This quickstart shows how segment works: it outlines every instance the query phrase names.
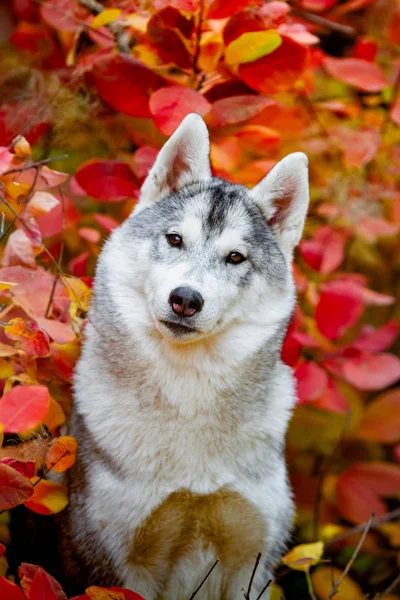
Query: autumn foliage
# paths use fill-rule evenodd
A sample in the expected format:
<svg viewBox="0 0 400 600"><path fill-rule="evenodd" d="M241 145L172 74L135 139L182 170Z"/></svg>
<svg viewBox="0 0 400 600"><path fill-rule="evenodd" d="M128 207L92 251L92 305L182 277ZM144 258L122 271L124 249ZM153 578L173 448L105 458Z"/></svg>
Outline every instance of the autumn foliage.
<svg viewBox="0 0 400 600"><path fill-rule="evenodd" d="M0 3L0 99L0 209L1 213L0 324L0 367L2 394L0 409L0 510L7 511L20 504L41 515L58 513L67 505L67 487L46 478L49 471L63 472L74 463L78 442L59 430L67 422L71 404L71 378L79 352L90 296L94 267L104 239L134 208L142 183L161 146L187 113L196 112L204 117L211 135L211 159L214 174L236 183L252 186L285 154L301 149L310 157L311 204L305 234L297 252L294 271L299 300L283 349L283 359L292 367L297 380L299 401L288 435L288 461L297 504L296 532L292 548L277 573L276 597L329 599L336 581L341 599L356 600L389 590L383 598L395 600L393 582L400 567L400 404L398 343L400 248L400 7L398 0L313 0L287 1L237 0L103 0L11 0ZM40 567L22 564L19 574L21 588L9 576L5 548L9 544L8 513L0 514L0 597L9 600L64 600L66 596L57 582ZM81 600L135 600L140 597L131 590L88 588ZM363 545L355 553L349 574L344 572L364 531Z"/></svg>

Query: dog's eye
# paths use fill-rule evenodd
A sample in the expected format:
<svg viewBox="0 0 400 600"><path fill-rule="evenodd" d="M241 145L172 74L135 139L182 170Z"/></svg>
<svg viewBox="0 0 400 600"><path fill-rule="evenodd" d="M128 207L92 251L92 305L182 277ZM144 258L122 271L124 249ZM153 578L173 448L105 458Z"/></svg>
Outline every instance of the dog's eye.
<svg viewBox="0 0 400 600"><path fill-rule="evenodd" d="M169 244L174 247L180 247L182 244L183 242L182 237L176 234L167 234L166 236Z"/></svg>
<svg viewBox="0 0 400 600"><path fill-rule="evenodd" d="M237 252L231 252L227 257L226 262L227 260L227 263L235 264L239 264L245 261L246 259L241 253Z"/></svg>

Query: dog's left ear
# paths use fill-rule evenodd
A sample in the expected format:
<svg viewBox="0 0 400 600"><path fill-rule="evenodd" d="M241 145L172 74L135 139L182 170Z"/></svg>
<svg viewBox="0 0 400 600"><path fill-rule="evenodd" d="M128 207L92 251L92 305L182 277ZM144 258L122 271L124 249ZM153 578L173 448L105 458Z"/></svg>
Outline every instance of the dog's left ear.
<svg viewBox="0 0 400 600"><path fill-rule="evenodd" d="M179 126L160 151L155 162L142 186L139 203L136 210L145 208L169 194L177 191L181 188L194 182L208 180L211 176L210 161L209 157L210 149L208 130L202 118L198 114L192 113L185 117Z"/></svg>
<svg viewBox="0 0 400 600"><path fill-rule="evenodd" d="M309 201L308 166L308 157L303 153L297 152L287 156L278 163L273 168L250 192L278 238L282 249L287 256L291 257L294 248L300 240L303 229Z"/></svg>

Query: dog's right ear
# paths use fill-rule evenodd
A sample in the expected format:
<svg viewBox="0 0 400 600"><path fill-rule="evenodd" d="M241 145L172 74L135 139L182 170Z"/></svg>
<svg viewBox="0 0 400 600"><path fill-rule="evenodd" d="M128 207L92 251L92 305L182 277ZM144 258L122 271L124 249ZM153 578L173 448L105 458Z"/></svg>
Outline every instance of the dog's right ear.
<svg viewBox="0 0 400 600"><path fill-rule="evenodd" d="M211 176L210 161L209 157L210 149L208 130L202 118L198 114L192 113L185 117L179 126L160 151L155 162L148 175L142 187L138 206L136 211L145 208L153 203L191 183L208 180Z"/></svg>

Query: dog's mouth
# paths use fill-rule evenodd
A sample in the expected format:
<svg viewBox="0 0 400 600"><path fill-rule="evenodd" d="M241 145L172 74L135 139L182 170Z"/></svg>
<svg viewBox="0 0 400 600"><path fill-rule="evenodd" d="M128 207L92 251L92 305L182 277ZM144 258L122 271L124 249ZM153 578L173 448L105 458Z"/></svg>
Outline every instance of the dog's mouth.
<svg viewBox="0 0 400 600"><path fill-rule="evenodd" d="M172 321L160 320L160 323L166 327L169 330L175 334L180 335L185 335L193 333L197 333L197 329L191 327L185 324L181 323L174 322Z"/></svg>

